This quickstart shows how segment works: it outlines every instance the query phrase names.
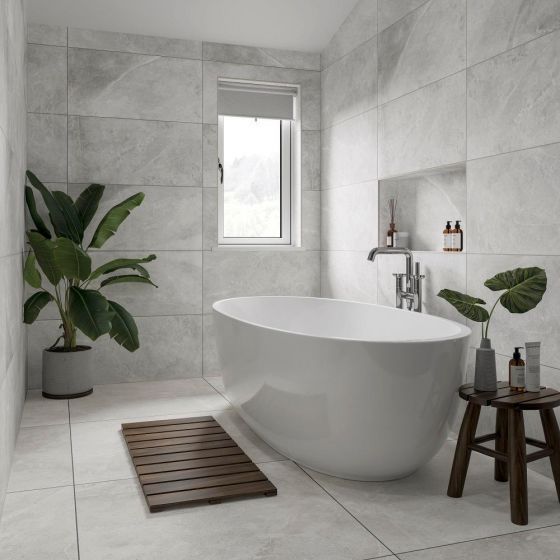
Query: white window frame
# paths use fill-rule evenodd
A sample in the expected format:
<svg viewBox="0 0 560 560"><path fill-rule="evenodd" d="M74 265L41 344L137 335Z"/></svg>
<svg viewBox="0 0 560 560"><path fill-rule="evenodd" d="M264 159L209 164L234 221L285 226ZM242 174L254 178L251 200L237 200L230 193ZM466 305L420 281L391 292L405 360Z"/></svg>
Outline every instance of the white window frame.
<svg viewBox="0 0 560 560"><path fill-rule="evenodd" d="M218 246L288 246L293 245L293 238L294 220L293 203L294 195L293 191L294 179L294 152L295 144L294 140L295 122L288 120L281 120L281 177L280 181L281 197L281 225L280 237L224 237L224 191L222 177L222 171L219 167L224 160L224 117L219 114L218 119L218 240Z"/></svg>

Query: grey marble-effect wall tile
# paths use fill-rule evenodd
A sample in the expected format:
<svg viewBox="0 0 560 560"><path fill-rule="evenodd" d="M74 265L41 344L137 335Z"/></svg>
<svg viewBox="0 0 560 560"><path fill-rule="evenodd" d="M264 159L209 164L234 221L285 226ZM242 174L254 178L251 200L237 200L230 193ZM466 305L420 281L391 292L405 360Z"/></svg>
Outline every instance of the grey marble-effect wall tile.
<svg viewBox="0 0 560 560"><path fill-rule="evenodd" d="M145 54L184 58L201 59L202 51L202 43L199 41L133 34L102 31L85 29L68 28L68 46L100 50L116 51Z"/></svg>
<svg viewBox="0 0 560 560"><path fill-rule="evenodd" d="M202 55L203 60L242 64L250 64L262 66L269 66L308 70L320 70L320 55L315 53L263 48L247 46L207 42L203 42Z"/></svg>
<svg viewBox="0 0 560 560"><path fill-rule="evenodd" d="M227 78L291 84L300 86L301 121L303 130L320 130L321 78L320 73L315 71L299 70L261 66L233 64L209 61L204 63L203 68L203 122L209 124L217 124L218 109L217 104L217 88L218 78Z"/></svg>
<svg viewBox="0 0 560 560"><path fill-rule="evenodd" d="M301 187L303 191L308 190L320 190L321 186L321 135L320 131L303 131L301 135Z"/></svg>
<svg viewBox="0 0 560 560"><path fill-rule="evenodd" d="M65 27L45 24L29 23L27 26L27 42L37 44L59 46L67 46L67 28Z"/></svg>
<svg viewBox="0 0 560 560"><path fill-rule="evenodd" d="M184 122L201 122L202 114L202 61L124 53L70 48L68 52L68 102L70 114L80 115L161 120Z"/></svg>
<svg viewBox="0 0 560 560"><path fill-rule="evenodd" d="M394 179L380 182L379 195L379 240L384 244L390 221L388 202L390 198L397 198L396 228L402 232L409 232L410 238L409 248L419 251L443 251L443 231L447 220L451 220L453 227L456 220L461 220L462 230L470 232L472 228L464 222L467 212L467 197L466 176L464 163L456 168L399 179ZM463 245L466 251L469 235L465 232Z"/></svg>
<svg viewBox="0 0 560 560"><path fill-rule="evenodd" d="M7 496L4 512L0 526L0 546L6 558L41 558L41 560L78 560L74 491L72 486L61 487L12 493ZM25 529L31 523L33 527L32 533Z"/></svg>
<svg viewBox="0 0 560 560"><path fill-rule="evenodd" d="M380 32L396 22L426 2L426 0L379 0L378 7L378 16L379 20L378 25L379 32Z"/></svg>
<svg viewBox="0 0 560 560"><path fill-rule="evenodd" d="M465 0L430 0L379 34L379 102L384 103L465 68L466 63L465 44Z"/></svg>
<svg viewBox="0 0 560 560"><path fill-rule="evenodd" d="M321 296L323 297L369 303L377 303L377 263L372 263L367 260L367 252L361 251L321 251Z"/></svg>
<svg viewBox="0 0 560 560"><path fill-rule="evenodd" d="M426 277L423 282L423 312L453 320L464 324L465 320L455 310L452 306L437 296L440 290L446 288L464 293L466 289L466 269L467 263L465 254L429 253L422 253L414 252L415 262L420 262L421 271ZM393 307L395 303L395 279L391 274L405 271L405 257L390 255L380 255L378 265L378 293L379 303Z"/></svg>
<svg viewBox="0 0 560 560"><path fill-rule="evenodd" d="M92 235L99 222L108 210L125 199L139 192L145 193L145 199L120 226L116 234L103 245L103 250L136 250L141 251L176 250L200 250L202 246L202 189L193 187L176 187L107 185L96 216L92 221L86 233L87 240ZM75 200L88 184L70 184L69 193Z"/></svg>
<svg viewBox="0 0 560 560"><path fill-rule="evenodd" d="M200 186L202 177L201 164L201 124L196 124L71 116L69 120L69 180L76 183L91 182L127 184L183 186Z"/></svg>
<svg viewBox="0 0 560 560"><path fill-rule="evenodd" d="M321 54L321 64L322 68L326 68L334 62L351 51L359 45L372 38L377 32L378 0L359 0L353 9L337 31Z"/></svg>
<svg viewBox="0 0 560 560"><path fill-rule="evenodd" d="M529 2L525 0L468 0L468 26L467 48L468 64L472 65L545 34L560 28L560 2L556 0L540 0L536 2Z"/></svg>
<svg viewBox="0 0 560 560"><path fill-rule="evenodd" d="M202 256L200 251L162 251L157 254L157 259L145 265L148 270L153 281L159 288L143 284L116 284L103 288L103 294L121 304L135 317L147 317L161 315L178 315L199 314L202 310ZM119 257L132 258L145 256L146 252L129 252L115 254L111 252L99 251L94 254L94 267Z"/></svg>
<svg viewBox="0 0 560 560"><path fill-rule="evenodd" d="M51 115L28 113L27 118L27 168L37 175L42 182L66 182L67 178L67 117L63 115Z"/></svg>
<svg viewBox="0 0 560 560"><path fill-rule="evenodd" d="M221 366L215 340L214 325L214 319L212 314L205 314L203 317L203 376L220 376L222 373Z"/></svg>
<svg viewBox="0 0 560 560"><path fill-rule="evenodd" d="M67 110L67 49L63 47L29 44L27 48L27 110L32 112L65 114Z"/></svg>
<svg viewBox="0 0 560 560"><path fill-rule="evenodd" d="M203 174L203 186L216 188L218 185L218 129L217 125L204 124L202 128Z"/></svg>
<svg viewBox="0 0 560 560"><path fill-rule="evenodd" d="M559 215L560 185L558 179L560 175L560 143L503 155L471 161L467 163L468 193L468 214L469 250L476 253L560 255L560 222Z"/></svg>
<svg viewBox="0 0 560 560"><path fill-rule="evenodd" d="M340 59L321 72L321 124L323 128L360 114L376 106L377 102L377 39L373 38Z"/></svg>
<svg viewBox="0 0 560 560"><path fill-rule="evenodd" d="M560 141L560 80L553 78L560 75L560 30L530 42L468 69L467 73L468 155L471 159Z"/></svg>
<svg viewBox="0 0 560 560"><path fill-rule="evenodd" d="M322 135L321 173L322 189L337 187L377 179L377 108L372 110L323 130Z"/></svg>
<svg viewBox="0 0 560 560"><path fill-rule="evenodd" d="M302 247L308 250L312 250L317 251L321 249L321 191L303 191L301 194L301 243Z"/></svg>
<svg viewBox="0 0 560 560"><path fill-rule="evenodd" d="M513 351L513 347L522 345L527 341L541 341L541 364L560 369L560 325L558 318L560 311L560 300L557 295L560 288L560 257L552 256L504 255L480 255L468 254L467 259L467 294L483 298L491 307L500 295L484 287L484 281L498 273L520 267L540 267L546 270L548 281L546 293L538 307L524 314L511 314L499 304L492 318L489 335L497 352L507 356ZM480 329L477 325L473 330L476 336L474 345L478 343Z"/></svg>
<svg viewBox="0 0 560 560"><path fill-rule="evenodd" d="M248 251L223 249L215 251L205 251L203 255L204 276L203 299L203 313L212 313L212 304L216 301L226 298L242 296L277 295L319 296L319 251L275 251L271 250L255 251Z"/></svg>
<svg viewBox="0 0 560 560"><path fill-rule="evenodd" d="M462 72L441 80L380 107L379 112L379 177L382 178L457 162L464 160L466 139L465 122L465 73Z"/></svg>
<svg viewBox="0 0 560 560"><path fill-rule="evenodd" d="M139 329L140 348L132 354L105 335L92 344L95 353L96 371L95 384L99 384L197 377L202 376L202 318L199 314L178 316L144 317L134 318ZM42 349L52 345L57 336L59 321L50 320L36 322L28 328L28 385L30 389L41 389L41 359ZM80 334L78 342L92 345L91 341Z"/></svg>
<svg viewBox="0 0 560 560"><path fill-rule="evenodd" d="M218 191L217 187L212 189L203 189L203 250L210 250L218 245Z"/></svg>
<svg viewBox="0 0 560 560"><path fill-rule="evenodd" d="M368 251L378 244L377 226L378 218L378 185L376 181L324 190L322 193L321 234L321 250Z"/></svg>

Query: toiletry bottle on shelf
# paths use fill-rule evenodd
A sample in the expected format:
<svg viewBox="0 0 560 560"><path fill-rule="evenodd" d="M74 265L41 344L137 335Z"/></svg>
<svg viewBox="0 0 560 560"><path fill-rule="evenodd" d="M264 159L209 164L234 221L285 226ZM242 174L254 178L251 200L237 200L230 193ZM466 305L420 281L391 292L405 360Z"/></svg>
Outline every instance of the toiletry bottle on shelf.
<svg viewBox="0 0 560 560"><path fill-rule="evenodd" d="M448 252L452 250L451 247L452 234L451 233L452 230L451 225L451 221L447 221L446 227L443 231L443 251Z"/></svg>
<svg viewBox="0 0 560 560"><path fill-rule="evenodd" d="M513 354L513 358L509 361L509 384L512 390L521 392L525 390L525 362L521 358L520 347L515 347L515 350Z"/></svg>
<svg viewBox="0 0 560 560"><path fill-rule="evenodd" d="M451 232L451 251L458 252L463 251L463 231L460 226L460 220L456 220L455 226Z"/></svg>
<svg viewBox="0 0 560 560"><path fill-rule="evenodd" d="M526 391L531 392L540 392L540 350L541 342L527 342L525 344L527 365L526 366L526 377L525 381Z"/></svg>
<svg viewBox="0 0 560 560"><path fill-rule="evenodd" d="M396 218L397 200L396 198L390 198L388 201L388 206L390 218L390 224L389 228L387 232L387 247L395 247L395 241L394 237L397 232L395 225Z"/></svg>

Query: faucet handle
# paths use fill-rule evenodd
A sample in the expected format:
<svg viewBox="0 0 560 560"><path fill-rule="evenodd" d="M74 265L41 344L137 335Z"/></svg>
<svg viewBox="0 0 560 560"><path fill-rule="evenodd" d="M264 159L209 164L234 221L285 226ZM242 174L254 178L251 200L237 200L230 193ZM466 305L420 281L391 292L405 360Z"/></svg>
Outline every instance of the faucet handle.
<svg viewBox="0 0 560 560"><path fill-rule="evenodd" d="M420 274L420 264L421 263L417 262L415 264L415 272L414 277L417 279L424 279L425 277L425 275Z"/></svg>

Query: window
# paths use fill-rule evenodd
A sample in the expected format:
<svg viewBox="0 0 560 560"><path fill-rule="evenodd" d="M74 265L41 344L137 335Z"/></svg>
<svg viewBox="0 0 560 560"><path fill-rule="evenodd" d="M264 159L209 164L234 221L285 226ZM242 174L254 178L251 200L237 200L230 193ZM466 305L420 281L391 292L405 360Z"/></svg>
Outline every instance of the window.
<svg viewBox="0 0 560 560"><path fill-rule="evenodd" d="M218 119L219 215L219 245L291 245L293 225L293 144L295 105L297 90L294 86L281 86L273 84L253 84L220 80L218 87Z"/></svg>

